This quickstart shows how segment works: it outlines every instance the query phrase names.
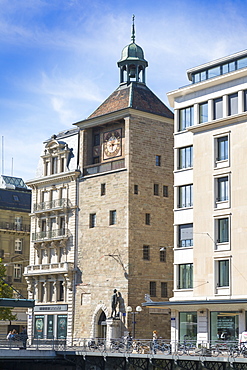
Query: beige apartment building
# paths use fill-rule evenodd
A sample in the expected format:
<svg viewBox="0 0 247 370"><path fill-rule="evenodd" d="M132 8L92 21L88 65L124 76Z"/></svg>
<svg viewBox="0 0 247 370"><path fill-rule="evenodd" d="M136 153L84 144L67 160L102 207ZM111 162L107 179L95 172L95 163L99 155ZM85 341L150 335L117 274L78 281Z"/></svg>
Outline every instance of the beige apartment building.
<svg viewBox="0 0 247 370"><path fill-rule="evenodd" d="M247 209L247 178L245 170L245 161L247 153L247 50L187 70L188 79L192 84L168 93L169 103L175 109L174 164L174 293L169 303L154 304L150 303L144 304L150 307L171 308L171 340L196 339L200 342L218 339L232 340L237 339L239 335L246 327L247 295L246 262L246 248L245 244L247 235L246 221Z"/></svg>
<svg viewBox="0 0 247 370"><path fill-rule="evenodd" d="M61 132L45 141L37 170L36 178L27 182L28 186L32 188L31 234L30 253L30 261L24 273L28 286L28 298L36 300L34 310L29 309L28 332L29 338L34 337L38 339L47 339L72 337L73 333L74 296L76 273L77 220L78 214L78 178L80 174L78 170L78 129L72 129Z"/></svg>
<svg viewBox="0 0 247 370"><path fill-rule="evenodd" d="M13 176L1 175L0 178L0 258L5 267L6 276L4 279L12 289L14 298L18 299L27 298L27 285L23 276L24 268L28 265L29 259L30 233L30 218L29 216L31 208L31 191L27 187L22 179ZM27 325L27 309L15 307L11 310L13 315L16 315L16 320L10 321L0 320L0 335L6 335L10 330L14 329L18 332L22 332L22 327Z"/></svg>
<svg viewBox="0 0 247 370"><path fill-rule="evenodd" d="M29 284L29 298L35 298L34 320L29 322L30 332L42 338L52 335L57 338L117 338L131 331L133 336L141 338L151 338L153 329L158 329L162 337L170 336L170 315L161 315L159 309L145 309L136 313L144 300L168 301L173 289L173 252L171 247L173 239L173 114L145 84L147 63L142 48L135 43L135 30L132 26L132 42L123 49L118 66L120 70L120 83L117 89L85 120L76 123L77 129L72 143L68 140L70 133L63 133L45 142L41 158L42 164L37 178L28 182L33 190L32 233L30 265L26 269L25 275ZM67 233L55 234L50 232L60 228L62 216ZM66 205L54 207L53 199L66 200ZM73 148L73 157L68 168L66 156ZM112 295L117 299L116 312L112 312ZM54 171L54 161L57 156L60 170ZM62 318L66 329L63 334L60 329Z"/></svg>

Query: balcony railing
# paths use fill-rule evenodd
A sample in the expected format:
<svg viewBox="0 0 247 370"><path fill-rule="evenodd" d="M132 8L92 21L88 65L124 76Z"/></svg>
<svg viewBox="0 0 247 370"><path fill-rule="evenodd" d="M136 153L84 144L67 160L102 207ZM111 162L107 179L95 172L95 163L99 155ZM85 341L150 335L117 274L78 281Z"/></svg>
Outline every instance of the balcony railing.
<svg viewBox="0 0 247 370"><path fill-rule="evenodd" d="M94 175L94 174L106 172L123 168L125 167L125 160L123 159L119 160L105 163L101 163L96 165L92 165L84 167L84 176L89 175Z"/></svg>
<svg viewBox="0 0 247 370"><path fill-rule="evenodd" d="M33 204L33 210L34 212L38 212L46 210L54 209L59 208L66 208L71 206L71 204L70 200L65 198L60 198L62 199L51 200L53 201L47 201L39 203Z"/></svg>
<svg viewBox="0 0 247 370"><path fill-rule="evenodd" d="M74 264L71 262L57 262L53 263L49 263L34 265L30 265L26 267L25 266L25 270L24 275L28 274L30 275L34 274L32 275L43 273L65 273L73 270L74 268Z"/></svg>
<svg viewBox="0 0 247 370"><path fill-rule="evenodd" d="M9 222L0 222L0 229L13 231L30 232L30 225L17 224Z"/></svg>
<svg viewBox="0 0 247 370"><path fill-rule="evenodd" d="M57 229L45 231L43 231L32 233L32 241L41 241L46 240L59 239L68 238L69 236L69 231L67 228L63 228L61 229Z"/></svg>

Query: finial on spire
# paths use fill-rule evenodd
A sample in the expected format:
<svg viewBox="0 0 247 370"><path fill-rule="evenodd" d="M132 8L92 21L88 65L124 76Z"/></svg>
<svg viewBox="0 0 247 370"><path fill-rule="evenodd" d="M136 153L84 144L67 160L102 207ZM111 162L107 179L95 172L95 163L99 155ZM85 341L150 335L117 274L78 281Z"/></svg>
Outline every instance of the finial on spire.
<svg viewBox="0 0 247 370"><path fill-rule="evenodd" d="M134 22L135 16L133 13L132 20L132 34L131 39L134 44L135 42L135 27Z"/></svg>

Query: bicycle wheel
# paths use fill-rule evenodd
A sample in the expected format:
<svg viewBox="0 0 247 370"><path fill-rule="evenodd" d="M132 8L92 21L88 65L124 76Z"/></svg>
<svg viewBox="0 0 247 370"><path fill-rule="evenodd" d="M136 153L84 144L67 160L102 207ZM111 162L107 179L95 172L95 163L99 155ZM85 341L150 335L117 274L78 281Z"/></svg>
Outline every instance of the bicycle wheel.
<svg viewBox="0 0 247 370"><path fill-rule="evenodd" d="M184 344L178 344L177 350L177 354L180 356L183 356L181 355L186 354L187 350L186 352L186 348Z"/></svg>
<svg viewBox="0 0 247 370"><path fill-rule="evenodd" d="M161 351L165 354L167 355L171 353L171 346L169 344L165 344L165 342L161 347Z"/></svg>
<svg viewBox="0 0 247 370"><path fill-rule="evenodd" d="M216 357L218 357L220 353L219 347L217 346L212 345L209 349L211 356Z"/></svg>

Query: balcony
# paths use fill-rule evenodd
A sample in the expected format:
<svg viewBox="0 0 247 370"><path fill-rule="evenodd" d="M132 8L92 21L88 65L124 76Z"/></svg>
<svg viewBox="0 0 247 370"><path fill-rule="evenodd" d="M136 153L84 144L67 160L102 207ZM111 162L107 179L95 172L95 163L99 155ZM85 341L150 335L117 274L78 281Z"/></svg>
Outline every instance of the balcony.
<svg viewBox="0 0 247 370"><path fill-rule="evenodd" d="M30 232L30 225L26 225L13 223L9 222L0 222L0 230L10 231L19 232Z"/></svg>
<svg viewBox="0 0 247 370"><path fill-rule="evenodd" d="M30 265L26 267L25 266L24 276L31 275L49 274L62 273L68 273L74 270L74 264L71 262L59 262L55 263L49 263L34 265Z"/></svg>
<svg viewBox="0 0 247 370"><path fill-rule="evenodd" d="M100 173L116 170L121 169L125 167L125 160L123 159L119 160L110 162L93 165L88 166L84 167L84 171L83 172L84 176L97 174Z"/></svg>
<svg viewBox="0 0 247 370"><path fill-rule="evenodd" d="M69 199L65 198L60 198L62 199L51 200L53 201L47 201L39 203L33 204L33 212L37 213L56 209L58 210L66 208L71 207L71 203Z"/></svg>
<svg viewBox="0 0 247 370"><path fill-rule="evenodd" d="M69 237L70 233L70 232L67 228L64 228L60 229L56 229L47 231L43 231L32 233L32 242L40 242L52 240L57 240L66 239Z"/></svg>

